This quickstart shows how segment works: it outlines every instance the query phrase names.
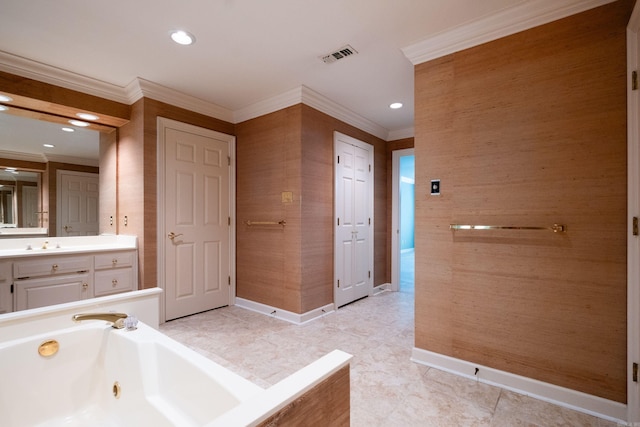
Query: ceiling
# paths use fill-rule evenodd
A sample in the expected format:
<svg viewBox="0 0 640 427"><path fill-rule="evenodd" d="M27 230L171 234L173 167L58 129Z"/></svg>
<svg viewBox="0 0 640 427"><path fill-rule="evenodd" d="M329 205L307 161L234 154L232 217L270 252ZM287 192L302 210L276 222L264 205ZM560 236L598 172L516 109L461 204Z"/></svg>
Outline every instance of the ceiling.
<svg viewBox="0 0 640 427"><path fill-rule="evenodd" d="M413 135L413 65L404 52L406 48L516 7L528 6L531 10L538 4L575 4L586 0L212 0L112 0L108 2L80 0L2 0L0 11L0 52L50 66L124 89L137 79L143 79L230 111L238 111L300 87L305 87L365 120L374 123L390 135ZM327 65L319 58L348 44L359 53ZM170 40L169 31L173 29L184 29L195 35L196 43L190 46L180 46ZM391 102L402 102L405 106L398 110L390 110Z"/></svg>

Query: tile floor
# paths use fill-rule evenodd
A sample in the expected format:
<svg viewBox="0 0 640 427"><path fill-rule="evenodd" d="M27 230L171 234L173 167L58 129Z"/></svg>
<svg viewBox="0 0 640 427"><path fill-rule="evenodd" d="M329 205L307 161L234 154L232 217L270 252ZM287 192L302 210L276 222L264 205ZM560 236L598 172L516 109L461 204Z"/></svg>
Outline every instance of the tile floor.
<svg viewBox="0 0 640 427"><path fill-rule="evenodd" d="M616 424L511 392L463 378L411 362L410 357L413 344L413 293L409 291L387 292L361 300L311 322L300 326L236 307L227 307L168 322L160 327L161 331L233 371L264 387L268 387L332 350L337 348L354 355L351 365L351 426L510 426L572 426L615 427Z"/></svg>

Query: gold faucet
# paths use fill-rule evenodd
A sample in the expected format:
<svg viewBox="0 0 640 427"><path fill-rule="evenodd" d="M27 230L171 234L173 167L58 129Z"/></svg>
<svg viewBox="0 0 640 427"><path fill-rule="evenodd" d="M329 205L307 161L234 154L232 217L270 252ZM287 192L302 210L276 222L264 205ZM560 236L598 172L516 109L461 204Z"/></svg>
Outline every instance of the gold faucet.
<svg viewBox="0 0 640 427"><path fill-rule="evenodd" d="M77 314L72 316L72 320L75 322L79 322L83 320L103 320L112 323L113 328L120 329L125 328L125 320L129 315L122 313L87 313L85 314Z"/></svg>

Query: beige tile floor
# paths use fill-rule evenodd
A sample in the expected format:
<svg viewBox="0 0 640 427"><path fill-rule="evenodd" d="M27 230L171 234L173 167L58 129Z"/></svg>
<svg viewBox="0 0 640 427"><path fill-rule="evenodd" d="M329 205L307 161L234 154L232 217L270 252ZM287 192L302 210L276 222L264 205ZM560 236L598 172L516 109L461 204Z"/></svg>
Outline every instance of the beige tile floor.
<svg viewBox="0 0 640 427"><path fill-rule="evenodd" d="M168 322L160 327L161 331L233 371L264 387L268 387L336 348L354 355L351 365L351 426L485 426L502 427L525 426L545 426L616 427L614 423L550 404L489 385L483 384L411 362L410 357L414 342L413 293L407 292L386 292L355 302L321 318L300 326L236 307L227 307Z"/></svg>

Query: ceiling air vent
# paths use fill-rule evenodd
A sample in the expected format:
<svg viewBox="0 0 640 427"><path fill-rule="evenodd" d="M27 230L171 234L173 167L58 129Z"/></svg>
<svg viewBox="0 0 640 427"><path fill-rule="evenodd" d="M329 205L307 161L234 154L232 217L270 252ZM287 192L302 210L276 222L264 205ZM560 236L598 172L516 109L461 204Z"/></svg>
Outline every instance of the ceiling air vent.
<svg viewBox="0 0 640 427"><path fill-rule="evenodd" d="M334 52L322 56L321 59L327 64L335 62L339 60L358 53L354 48L349 45L347 45Z"/></svg>

